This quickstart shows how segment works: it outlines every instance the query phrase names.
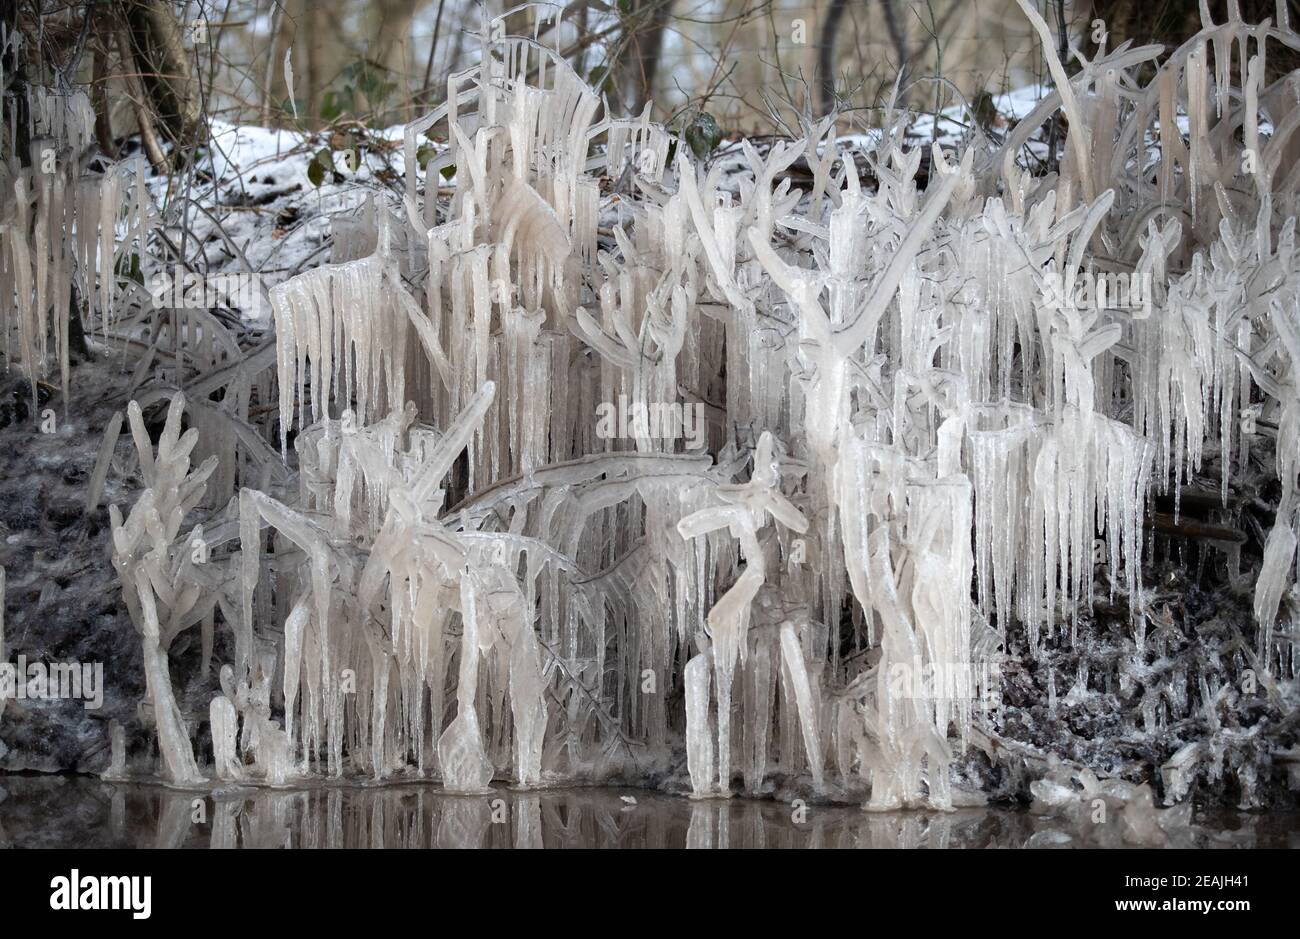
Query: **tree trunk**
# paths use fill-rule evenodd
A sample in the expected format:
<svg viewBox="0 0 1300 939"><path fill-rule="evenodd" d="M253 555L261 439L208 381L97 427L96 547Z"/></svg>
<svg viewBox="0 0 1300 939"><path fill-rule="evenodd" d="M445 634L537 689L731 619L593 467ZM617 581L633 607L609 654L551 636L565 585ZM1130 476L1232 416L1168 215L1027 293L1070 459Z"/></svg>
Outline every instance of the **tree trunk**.
<svg viewBox="0 0 1300 939"><path fill-rule="evenodd" d="M97 46L93 53L92 80L91 98L95 117L95 131L96 139L101 150L108 159L115 159L117 155L116 144L112 129L111 110L107 88L108 76L108 40L105 39L102 46ZM105 25L102 17L98 24Z"/></svg>
<svg viewBox="0 0 1300 939"><path fill-rule="evenodd" d="M823 114L829 114L835 105L835 44L839 29L839 25L847 8L847 0L833 0L827 13L818 43L818 65L817 70L819 111Z"/></svg>
<svg viewBox="0 0 1300 939"><path fill-rule="evenodd" d="M167 168L167 160L157 139L147 99L147 93L139 73L141 69L131 49L131 40L125 27L120 27L117 35L120 55L140 133L142 147L151 164L157 172L165 172Z"/></svg>
<svg viewBox="0 0 1300 939"><path fill-rule="evenodd" d="M630 107L630 113L638 115L652 98L663 44L664 31L671 16L673 0L635 0L632 10L626 17L622 49L618 56L617 72L618 86Z"/></svg>
<svg viewBox="0 0 1300 939"><path fill-rule="evenodd" d="M133 54L142 76L142 83L159 121L163 133L173 144L192 143L200 124L199 106L193 78L193 65L183 42L181 26L166 0L131 0L124 8Z"/></svg>

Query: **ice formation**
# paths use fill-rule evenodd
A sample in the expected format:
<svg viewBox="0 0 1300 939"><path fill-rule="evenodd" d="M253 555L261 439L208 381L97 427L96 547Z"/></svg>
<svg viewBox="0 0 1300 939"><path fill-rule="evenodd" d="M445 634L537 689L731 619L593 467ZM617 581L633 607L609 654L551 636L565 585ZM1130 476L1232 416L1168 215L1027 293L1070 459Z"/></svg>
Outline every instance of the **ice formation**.
<svg viewBox="0 0 1300 939"><path fill-rule="evenodd" d="M185 785L203 782L186 723L174 696L167 651L177 635L203 618L219 597L215 592L203 590L203 580L188 573L202 553L203 531L198 525L182 538L179 531L186 514L198 504L217 462L214 456L190 473L190 457L199 433L193 427L181 434L181 417L185 397L177 394L168 409L167 420L155 453L138 404L133 401L129 410L130 429L138 452L140 471L147 487L125 520L117 506L110 507L113 539L113 564L123 582L124 599L142 638L149 707L157 732L162 769L169 780Z"/></svg>
<svg viewBox="0 0 1300 939"><path fill-rule="evenodd" d="M427 777L466 794L504 778L525 787L580 779L672 779L699 798L765 792L803 777L815 793L860 792L870 809L954 805L953 766L969 748L998 749L982 704L1013 641L1041 661L1047 643L1071 642L1097 602L1121 609L1140 649L1163 627L1141 577L1151 537L1151 504L1218 460L1222 503L1249 460L1271 454L1284 492L1253 591L1259 633L1229 667L1253 669L1277 700L1296 702L1293 613L1300 433L1300 263L1296 257L1295 90L1288 82L1262 85L1267 44L1300 45L1280 3L1277 23L1214 22L1139 81L1160 47L1103 49L1071 77L1044 41L1057 89L1000 141L974 132L956 148L915 146L897 109L859 151L838 147L831 120L764 151L744 140L732 160L698 161L649 118L613 119L562 56L482 24L482 65L448 78L446 103L405 129L405 192L338 223L330 262L271 289L275 342L244 358L207 319L198 379L172 397L156 450L141 412L169 395L155 384L126 411L145 490L127 515L113 507L114 562L143 646L162 775L178 786L225 780L283 786L308 776ZM118 302L108 272L129 176L109 171L93 183L8 170L0 185L17 196L0 245L0 296L15 295L16 363L41 375L48 313L66 309L67 282L111 325ZM1032 790L1046 811L1075 812L1095 797L1122 814L1134 842L1161 840L1152 790L1058 764ZM167 650L179 631L201 625L206 677L218 622L233 636L214 696L190 715L177 702ZM1147 683L1152 725L1176 708L1213 713L1226 691L1191 673L1162 691L1144 660L1092 682ZM1031 174L1023 158L1037 130L1061 109L1070 123L1059 171ZM1209 744L1182 749L1162 770L1165 798L1176 802L1215 755ZM123 419L109 425L87 502L97 506ZM1124 276L1130 303L1076 289ZM69 247L47 237L60 210L77 236ZM446 142L421 171L416 148L424 135ZM801 160L812 172L806 190L788 172ZM1089 691L1084 667L1062 700ZM1240 546L1223 544L1223 558L1238 573ZM136 207L127 237L139 237L147 216ZM603 423L597 415L616 404L627 419ZM420 182L446 177L450 197Z"/></svg>
<svg viewBox="0 0 1300 939"><path fill-rule="evenodd" d="M87 171L87 158L93 135L94 114L87 94L81 91L60 93L34 85L29 92L29 152L22 155L7 147L8 159L0 162L0 192L4 198L0 216L0 296L7 300L0 308L0 330L7 367L17 366L29 380L34 401L37 380L57 374L65 401L69 393L70 351L69 315L84 315L87 326L97 326L107 339L119 294L117 275L133 246L139 259L154 221L151 199L146 189L143 158L101 166L98 172Z"/></svg>

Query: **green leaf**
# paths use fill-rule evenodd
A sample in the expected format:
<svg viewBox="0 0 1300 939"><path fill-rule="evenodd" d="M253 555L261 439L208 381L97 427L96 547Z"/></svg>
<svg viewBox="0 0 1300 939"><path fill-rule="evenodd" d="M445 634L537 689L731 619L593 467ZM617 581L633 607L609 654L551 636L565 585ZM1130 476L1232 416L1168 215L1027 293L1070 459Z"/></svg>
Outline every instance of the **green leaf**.
<svg viewBox="0 0 1300 939"><path fill-rule="evenodd" d="M704 160L713 152L721 141L723 135L721 129L714 118L707 112L700 112L686 129L685 139L692 152L698 160Z"/></svg>
<svg viewBox="0 0 1300 939"><path fill-rule="evenodd" d="M440 173L444 180L451 180L456 173L456 164L449 164L441 168Z"/></svg>
<svg viewBox="0 0 1300 939"><path fill-rule="evenodd" d="M336 172L333 160L333 154L327 147L317 152L309 164L307 171L307 176L312 185L318 188L322 185L327 172Z"/></svg>
<svg viewBox="0 0 1300 939"><path fill-rule="evenodd" d="M418 165L422 170L427 169L428 162L437 155L437 148L427 145L422 145L418 147L416 155Z"/></svg>

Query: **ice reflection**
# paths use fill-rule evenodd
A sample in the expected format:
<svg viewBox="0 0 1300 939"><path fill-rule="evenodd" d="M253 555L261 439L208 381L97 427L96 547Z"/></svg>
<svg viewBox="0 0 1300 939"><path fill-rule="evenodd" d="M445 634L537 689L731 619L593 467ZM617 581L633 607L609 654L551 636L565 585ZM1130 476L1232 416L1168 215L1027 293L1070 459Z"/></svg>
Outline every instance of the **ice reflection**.
<svg viewBox="0 0 1300 939"><path fill-rule="evenodd" d="M797 805L740 799L697 801L637 790L586 788L521 792L503 788L481 796L448 796L432 785L345 786L292 790L232 789L214 793L186 793L150 786L105 783L82 777L0 777L0 847L416 848L907 848L1124 846L1121 833L1099 825L1076 830L1061 819L1043 819L1022 810L999 808L967 809L952 813L919 812L871 814L852 806ZM1296 813L1201 815L1197 824L1173 838L1174 847L1299 847Z"/></svg>

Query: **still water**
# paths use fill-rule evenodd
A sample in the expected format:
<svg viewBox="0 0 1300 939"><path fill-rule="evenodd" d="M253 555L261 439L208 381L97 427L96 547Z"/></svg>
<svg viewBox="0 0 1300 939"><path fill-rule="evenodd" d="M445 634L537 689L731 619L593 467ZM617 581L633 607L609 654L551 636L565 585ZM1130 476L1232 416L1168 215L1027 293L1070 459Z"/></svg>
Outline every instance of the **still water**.
<svg viewBox="0 0 1300 939"><path fill-rule="evenodd" d="M178 792L151 785L106 783L89 777L0 776L0 847L123 848L350 848L367 847L512 848L904 848L1124 846L1116 825L1079 830L1064 820L1039 817L1024 809L990 807L946 813L914 812L872 814L851 806L811 805L801 808L782 803L741 799L698 801L636 789L574 788L521 792L505 788L481 796L451 796L430 785L326 786L295 790L234 789L213 793ZM1182 847L1300 847L1300 817L1295 813L1198 813L1191 827L1170 834L1170 845Z"/></svg>

